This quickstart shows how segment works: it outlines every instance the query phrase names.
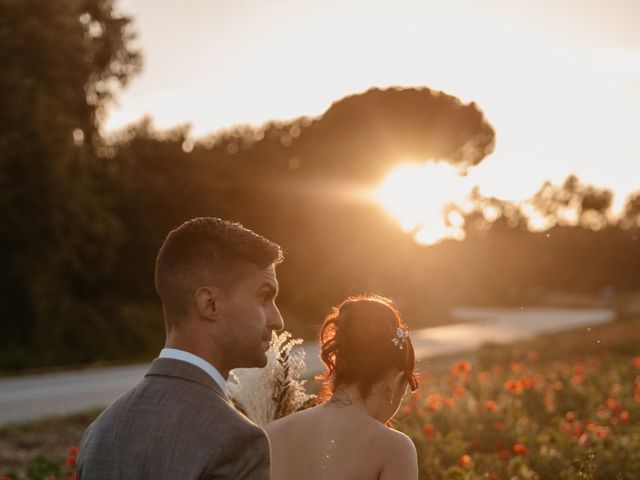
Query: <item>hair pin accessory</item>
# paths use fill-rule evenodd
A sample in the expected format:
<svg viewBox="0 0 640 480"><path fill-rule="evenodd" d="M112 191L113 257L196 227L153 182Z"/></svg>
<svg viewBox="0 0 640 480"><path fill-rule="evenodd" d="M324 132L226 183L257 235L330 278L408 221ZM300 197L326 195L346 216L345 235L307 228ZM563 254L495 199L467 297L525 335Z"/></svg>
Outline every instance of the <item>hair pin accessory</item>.
<svg viewBox="0 0 640 480"><path fill-rule="evenodd" d="M408 331L402 327L398 327L393 338L391 340L393 344L401 350L403 350L406 345L408 336Z"/></svg>

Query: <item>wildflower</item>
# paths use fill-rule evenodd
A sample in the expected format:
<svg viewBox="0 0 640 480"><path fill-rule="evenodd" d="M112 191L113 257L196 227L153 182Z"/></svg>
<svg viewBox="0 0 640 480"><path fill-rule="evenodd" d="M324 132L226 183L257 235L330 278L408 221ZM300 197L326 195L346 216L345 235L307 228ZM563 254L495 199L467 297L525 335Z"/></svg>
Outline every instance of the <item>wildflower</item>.
<svg viewBox="0 0 640 480"><path fill-rule="evenodd" d="M470 456L466 454L465 454L458 459L458 466L463 467L471 466L473 462Z"/></svg>
<svg viewBox="0 0 640 480"><path fill-rule="evenodd" d="M611 386L610 391L610 393L609 394L611 398L616 398L620 396L621 390L621 385L617 383L615 383Z"/></svg>
<svg viewBox="0 0 640 480"><path fill-rule="evenodd" d="M435 430L432 424L428 423L426 423L423 428L423 431L427 437L431 439L434 438L435 434Z"/></svg>
<svg viewBox="0 0 640 480"><path fill-rule="evenodd" d="M491 400L485 400L482 405L485 410L493 412L497 410L498 409L498 405L495 401Z"/></svg>
<svg viewBox="0 0 640 480"><path fill-rule="evenodd" d="M610 434L611 430L609 427L603 426L597 426L594 431L595 435L598 439L604 439Z"/></svg>
<svg viewBox="0 0 640 480"><path fill-rule="evenodd" d="M577 416L574 411L569 411L565 413L565 417L567 421L571 422L575 420L576 420Z"/></svg>
<svg viewBox="0 0 640 480"><path fill-rule="evenodd" d="M527 453L527 449L524 444L519 443L515 443L512 447L514 454L519 455L526 455Z"/></svg>
<svg viewBox="0 0 640 480"><path fill-rule="evenodd" d="M463 387L459 385L456 384L454 387L454 396L459 398L460 397L464 396L467 392L467 390Z"/></svg>
<svg viewBox="0 0 640 480"><path fill-rule="evenodd" d="M632 361L632 363L636 368L640 368L640 357L635 357Z"/></svg>
<svg viewBox="0 0 640 480"><path fill-rule="evenodd" d="M407 415L411 413L413 409L412 405L410 404L406 404L401 407L401 413Z"/></svg>
<svg viewBox="0 0 640 480"><path fill-rule="evenodd" d="M510 370L516 375L520 373L524 370L524 367L522 363L516 362L514 362L510 364Z"/></svg>
<svg viewBox="0 0 640 480"><path fill-rule="evenodd" d="M442 395L438 393L434 393L427 396L426 400L427 408L432 412L436 411L440 409L442 405Z"/></svg>
<svg viewBox="0 0 640 480"><path fill-rule="evenodd" d="M605 404L607 408L610 412L615 413L619 412L621 408L620 404L614 400L610 398L605 399Z"/></svg>
<svg viewBox="0 0 640 480"><path fill-rule="evenodd" d="M522 394L524 390L522 382L519 380L517 380L510 379L505 382L504 387L507 391L516 395L520 395Z"/></svg>
<svg viewBox="0 0 640 480"><path fill-rule="evenodd" d="M489 381L490 377L490 373L486 371L482 371L478 373L478 380L482 383L486 383Z"/></svg>
<svg viewBox="0 0 640 480"><path fill-rule="evenodd" d="M583 377L580 375L574 375L571 380L571 384L575 386L581 385L583 382Z"/></svg>
<svg viewBox="0 0 640 480"><path fill-rule="evenodd" d="M534 362L538 360L539 358L539 353L536 351L535 351L532 350L527 352L527 358L530 362Z"/></svg>
<svg viewBox="0 0 640 480"><path fill-rule="evenodd" d="M626 410L625 410L621 412L619 416L621 422L625 424L628 424L630 421L630 415L628 411Z"/></svg>
<svg viewBox="0 0 640 480"><path fill-rule="evenodd" d="M69 454L66 459L64 464L70 467L75 467L77 460L78 447L72 446L69 450Z"/></svg>
<svg viewBox="0 0 640 480"><path fill-rule="evenodd" d="M455 374L461 374L465 373L470 372L472 368L470 363L467 361L457 361L452 368L452 373Z"/></svg>
<svg viewBox="0 0 640 480"><path fill-rule="evenodd" d="M510 452L506 450L499 450L498 453L499 458L503 460L503 461L507 461L511 456Z"/></svg>
<svg viewBox="0 0 640 480"><path fill-rule="evenodd" d="M495 423L494 421L493 429L496 431L501 431L505 429L506 427L504 423L500 421L496 421Z"/></svg>
<svg viewBox="0 0 640 480"><path fill-rule="evenodd" d="M575 425L574 423L572 435L575 437L580 437L583 433L584 432L582 426L578 423L576 423Z"/></svg>

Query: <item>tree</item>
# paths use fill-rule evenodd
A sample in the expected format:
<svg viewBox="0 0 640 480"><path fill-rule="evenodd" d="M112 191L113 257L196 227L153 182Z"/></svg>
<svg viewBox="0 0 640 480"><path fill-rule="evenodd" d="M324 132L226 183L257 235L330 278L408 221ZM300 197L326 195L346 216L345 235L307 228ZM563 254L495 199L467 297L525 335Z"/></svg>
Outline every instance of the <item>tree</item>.
<svg viewBox="0 0 640 480"><path fill-rule="evenodd" d="M4 216L0 231L0 263L4 266L0 278L0 316L9 323L1 339L5 355L9 347L28 344L38 336L46 337L47 326L57 322L50 315L66 316L64 305L81 302L95 291L92 287L113 259L118 233L118 220L111 212L106 183L96 153L102 148L98 128L103 109L119 87L140 69L140 54L129 47L133 35L129 19L115 15L112 0L72 0L61 2L42 0L0 0L0 43L3 47L0 82L0 184L0 209Z"/></svg>
<svg viewBox="0 0 640 480"><path fill-rule="evenodd" d="M394 88L383 90L374 88L362 94L349 96L334 103L324 115L303 129L297 138L292 139L287 158L294 156L298 158L302 170L307 170L312 174L349 181L366 182L380 181L394 165L405 162L422 162L432 160L444 160L459 166L463 170L478 164L494 149L495 132L475 103L463 104L456 97L426 88Z"/></svg>
<svg viewBox="0 0 640 480"><path fill-rule="evenodd" d="M468 200L471 207L467 208L454 203L448 205L445 210L445 219L447 226L453 226L452 218L457 217L462 220L462 224L465 236L474 236L483 235L490 232L492 233L510 231L528 231L528 221L520 206L516 203L494 197L486 197L480 191L479 187L475 186L469 195Z"/></svg>
<svg viewBox="0 0 640 480"><path fill-rule="evenodd" d="M530 201L531 206L547 221L549 227L558 226L571 226L578 225L584 228L590 228L596 230L603 228L609 224L608 213L612 203L613 195L609 189L601 189L595 186L582 184L575 175L570 175L561 186L557 186L548 181L536 192Z"/></svg>
<svg viewBox="0 0 640 480"><path fill-rule="evenodd" d="M629 196L625 204L622 217L619 223L622 228L627 229L636 229L640 228L640 191L638 191Z"/></svg>

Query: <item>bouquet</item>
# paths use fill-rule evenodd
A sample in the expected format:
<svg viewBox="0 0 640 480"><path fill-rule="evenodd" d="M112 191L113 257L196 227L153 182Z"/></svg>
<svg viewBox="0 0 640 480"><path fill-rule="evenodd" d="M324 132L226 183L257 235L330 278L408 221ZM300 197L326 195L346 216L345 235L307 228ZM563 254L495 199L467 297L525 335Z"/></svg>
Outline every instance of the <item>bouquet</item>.
<svg viewBox="0 0 640 480"><path fill-rule="evenodd" d="M268 363L265 368L235 369L231 372L230 380L227 385L230 399L239 410L255 423L262 427L274 420L314 405L316 396L308 394L304 388L306 381L301 376L305 368L305 352L301 349L292 350L294 346L302 344L302 339L293 339L291 333L285 331L280 334L273 332L270 348L267 352Z"/></svg>

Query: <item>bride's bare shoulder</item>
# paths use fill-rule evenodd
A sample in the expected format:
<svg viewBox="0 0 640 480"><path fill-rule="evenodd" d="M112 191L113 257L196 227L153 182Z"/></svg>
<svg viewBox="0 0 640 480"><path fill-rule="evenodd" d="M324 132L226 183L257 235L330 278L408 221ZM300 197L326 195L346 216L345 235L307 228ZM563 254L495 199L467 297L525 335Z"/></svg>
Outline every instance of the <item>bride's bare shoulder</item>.
<svg viewBox="0 0 640 480"><path fill-rule="evenodd" d="M379 478L383 480L413 479L417 479L418 475L417 468L417 454L415 446L412 440L405 434L392 429L387 428L384 440L383 450L385 453L385 459L382 473Z"/></svg>
<svg viewBox="0 0 640 480"><path fill-rule="evenodd" d="M396 430L389 428L385 428L386 432L385 438L389 445L389 446L393 446L396 452L401 451L406 451L409 453L416 451L415 446L412 440L405 434Z"/></svg>
<svg viewBox="0 0 640 480"><path fill-rule="evenodd" d="M277 435L290 430L293 426L305 421L311 417L315 416L314 410L318 407L314 407L289 415L273 421L266 425L265 430L270 436Z"/></svg>

